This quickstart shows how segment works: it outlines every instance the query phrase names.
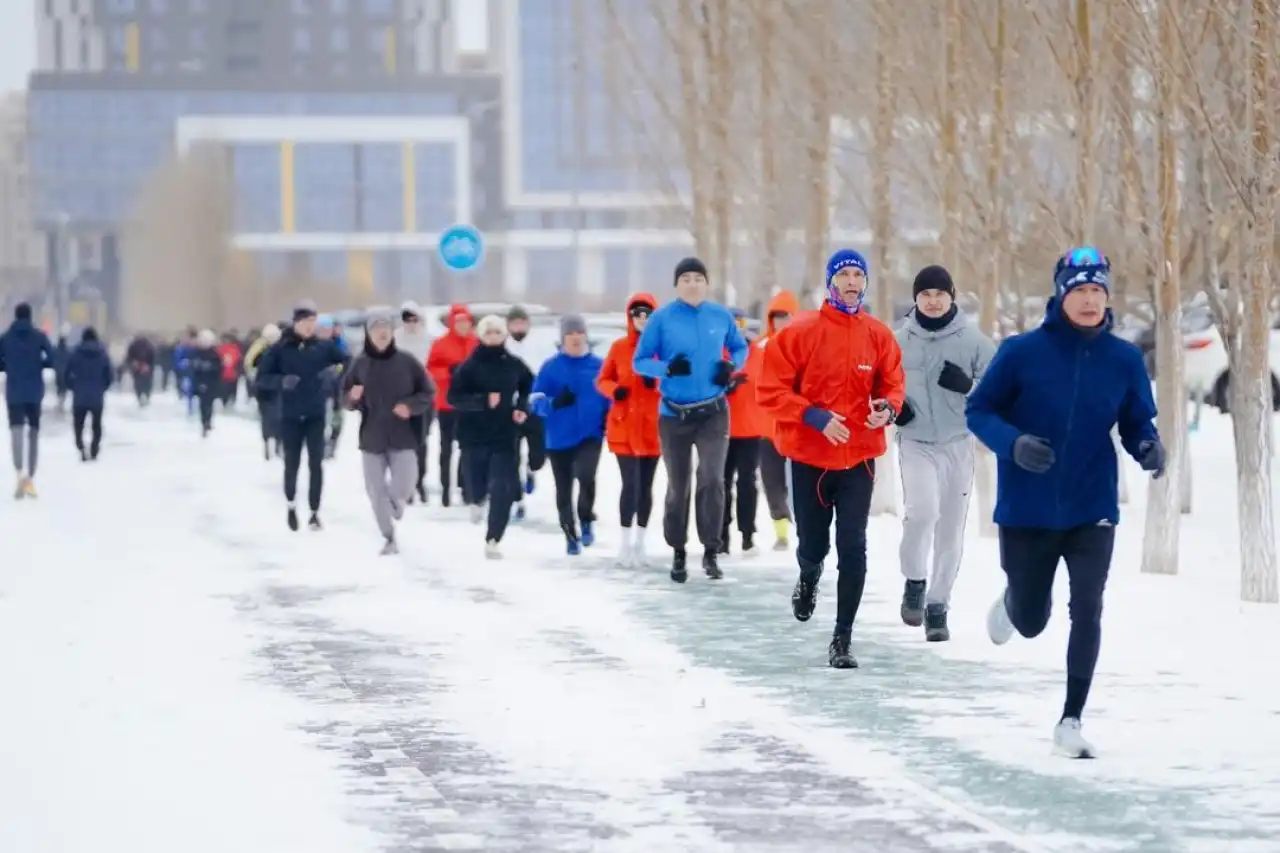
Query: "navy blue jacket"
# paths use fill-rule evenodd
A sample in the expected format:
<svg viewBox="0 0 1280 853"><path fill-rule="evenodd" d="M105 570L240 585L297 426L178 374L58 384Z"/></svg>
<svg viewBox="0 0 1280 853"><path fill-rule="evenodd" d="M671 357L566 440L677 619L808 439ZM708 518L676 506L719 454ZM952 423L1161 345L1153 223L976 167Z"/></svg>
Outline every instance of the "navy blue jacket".
<svg viewBox="0 0 1280 853"><path fill-rule="evenodd" d="M749 348L730 310L717 303L707 301L695 307L681 300L676 300L660 308L652 314L636 346L632 366L637 374L660 380L663 415L674 415L667 401L683 404L703 402L725 394L726 388L713 382L717 364L728 356L735 366L735 372L744 368ZM667 377L668 363L678 355L684 355L691 363L692 372L689 376Z"/></svg>
<svg viewBox="0 0 1280 853"><path fill-rule="evenodd" d="M544 442L547 450L570 450L588 440L602 440L611 401L598 392L595 383L604 361L592 353L577 357L561 352L546 361L538 372L533 385L530 401L532 412L545 420ZM556 409L553 404L556 397L566 389L575 394L576 400L567 407Z"/></svg>
<svg viewBox="0 0 1280 853"><path fill-rule="evenodd" d="M966 417L969 428L998 458L998 483L994 522L1001 526L1063 530L1102 522L1119 523L1117 461L1111 431L1118 423L1122 446L1133 458L1140 458L1140 443L1159 438L1153 422L1157 410L1139 348L1110 333L1110 311L1101 334L1088 335L1072 327L1051 298L1041 327L1005 340L967 400ZM1013 462L1013 443L1022 434L1044 437L1054 449L1055 462L1045 474L1033 474Z"/></svg>
<svg viewBox="0 0 1280 853"><path fill-rule="evenodd" d="M88 409L100 408L104 405L105 395L114 380L114 372L108 353L99 340L83 340L70 354L66 369L66 382L72 397L73 406Z"/></svg>
<svg viewBox="0 0 1280 853"><path fill-rule="evenodd" d="M10 405L38 405L42 402L45 392L43 369L55 367L55 353L50 339L29 320L14 320L11 326L0 338L0 369L7 373L5 401Z"/></svg>
<svg viewBox="0 0 1280 853"><path fill-rule="evenodd" d="M276 344L268 348L260 360L255 380L256 386L264 390L280 392L282 417L286 419L299 419L311 417L324 417L331 401L333 367L344 364L347 356L331 341L322 341L314 337L303 339L290 328ZM286 381L286 377L296 377L296 385L292 380Z"/></svg>

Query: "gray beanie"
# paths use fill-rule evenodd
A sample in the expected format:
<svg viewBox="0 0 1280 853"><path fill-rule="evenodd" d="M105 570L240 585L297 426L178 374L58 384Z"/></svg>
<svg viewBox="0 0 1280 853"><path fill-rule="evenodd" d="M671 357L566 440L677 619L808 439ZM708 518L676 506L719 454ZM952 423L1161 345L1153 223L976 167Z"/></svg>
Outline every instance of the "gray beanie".
<svg viewBox="0 0 1280 853"><path fill-rule="evenodd" d="M559 324L559 336L562 341L568 334L587 334L587 328L585 319L580 314L566 314L561 317Z"/></svg>
<svg viewBox="0 0 1280 853"><path fill-rule="evenodd" d="M394 327L396 319L396 315L391 308L383 306L369 308L366 314L366 318L365 325L367 329L371 329L378 325L383 324Z"/></svg>
<svg viewBox="0 0 1280 853"><path fill-rule="evenodd" d="M301 300L294 308L292 317L295 322L300 320L318 316L318 312L316 304L311 300Z"/></svg>

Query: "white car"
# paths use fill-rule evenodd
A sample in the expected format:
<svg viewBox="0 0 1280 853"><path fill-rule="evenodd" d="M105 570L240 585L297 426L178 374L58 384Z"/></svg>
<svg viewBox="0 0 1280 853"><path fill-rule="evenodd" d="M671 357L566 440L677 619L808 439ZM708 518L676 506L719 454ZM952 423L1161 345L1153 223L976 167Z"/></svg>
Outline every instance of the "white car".
<svg viewBox="0 0 1280 853"><path fill-rule="evenodd" d="M1184 334L1184 371L1186 388L1194 394L1204 395L1204 400L1224 412L1228 410L1228 390L1230 376L1226 349L1216 324L1208 322L1207 327ZM1270 332L1269 357L1274 410L1280 411L1280 322Z"/></svg>

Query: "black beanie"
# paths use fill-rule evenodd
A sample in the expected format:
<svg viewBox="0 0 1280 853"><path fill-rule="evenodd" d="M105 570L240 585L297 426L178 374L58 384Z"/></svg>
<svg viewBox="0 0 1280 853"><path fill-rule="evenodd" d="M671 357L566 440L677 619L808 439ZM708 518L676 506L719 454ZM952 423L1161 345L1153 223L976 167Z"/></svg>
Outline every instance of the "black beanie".
<svg viewBox="0 0 1280 853"><path fill-rule="evenodd" d="M705 278L709 278L706 266L701 260L695 257L687 257L678 262L674 269L673 284L677 282L682 275L688 273L696 273L700 274Z"/></svg>
<svg viewBox="0 0 1280 853"><path fill-rule="evenodd" d="M913 283L913 299L918 297L925 290L938 290L946 292L954 299L955 295L955 288L950 273L943 267L939 265L931 265L925 267L918 272Z"/></svg>
<svg viewBox="0 0 1280 853"><path fill-rule="evenodd" d="M15 320L31 320L32 316L32 308L28 303L23 302L15 305L14 316Z"/></svg>

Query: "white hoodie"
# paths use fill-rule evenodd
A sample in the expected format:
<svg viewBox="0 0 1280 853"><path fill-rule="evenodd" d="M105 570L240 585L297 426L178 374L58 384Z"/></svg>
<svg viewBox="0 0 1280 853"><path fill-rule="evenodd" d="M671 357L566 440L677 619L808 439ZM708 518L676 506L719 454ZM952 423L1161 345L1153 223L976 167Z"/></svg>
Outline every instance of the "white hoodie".
<svg viewBox="0 0 1280 853"><path fill-rule="evenodd" d="M405 326L399 326L395 333L395 341L398 349L411 355L425 368L433 341L424 323L419 322L419 328L412 333ZM416 303L406 302L401 309L402 314L407 311L422 318L422 311Z"/></svg>

